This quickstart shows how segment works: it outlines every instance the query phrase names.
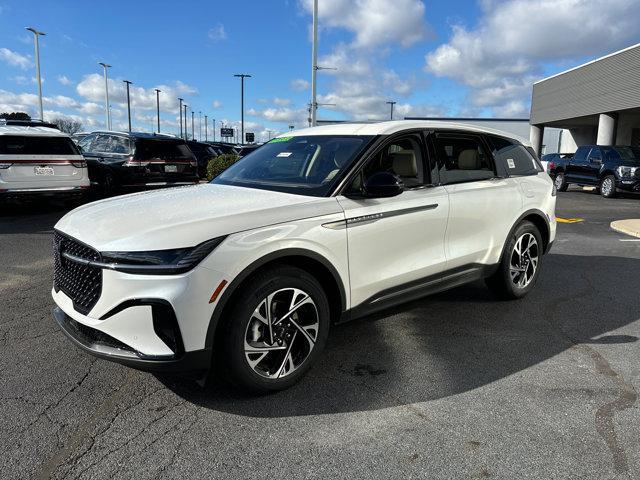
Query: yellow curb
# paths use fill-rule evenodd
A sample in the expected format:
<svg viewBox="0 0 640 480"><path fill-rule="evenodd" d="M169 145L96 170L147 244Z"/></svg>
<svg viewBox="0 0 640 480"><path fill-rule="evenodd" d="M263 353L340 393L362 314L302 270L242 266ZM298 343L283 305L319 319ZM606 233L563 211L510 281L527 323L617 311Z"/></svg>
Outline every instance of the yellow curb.
<svg viewBox="0 0 640 480"><path fill-rule="evenodd" d="M621 233L640 238L640 219L629 219L625 220L619 220L611 222L610 227L614 230Z"/></svg>
<svg viewBox="0 0 640 480"><path fill-rule="evenodd" d="M583 220L585 219L577 218L566 218L556 217L556 221L559 223L577 223L585 221Z"/></svg>

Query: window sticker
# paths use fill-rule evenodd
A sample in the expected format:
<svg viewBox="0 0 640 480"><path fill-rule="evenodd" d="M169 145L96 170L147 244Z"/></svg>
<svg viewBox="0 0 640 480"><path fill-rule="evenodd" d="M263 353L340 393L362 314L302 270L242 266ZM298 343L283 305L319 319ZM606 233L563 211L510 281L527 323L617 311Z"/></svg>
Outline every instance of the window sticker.
<svg viewBox="0 0 640 480"><path fill-rule="evenodd" d="M290 141L293 137L289 136L291 137L280 137L272 139L269 143L277 143Z"/></svg>
<svg viewBox="0 0 640 480"><path fill-rule="evenodd" d="M284 158L288 157L292 155L292 152L281 152L277 154L277 157L284 157Z"/></svg>
<svg viewBox="0 0 640 480"><path fill-rule="evenodd" d="M508 168L513 169L517 168L516 167L515 164L514 159L510 158L507 159Z"/></svg>

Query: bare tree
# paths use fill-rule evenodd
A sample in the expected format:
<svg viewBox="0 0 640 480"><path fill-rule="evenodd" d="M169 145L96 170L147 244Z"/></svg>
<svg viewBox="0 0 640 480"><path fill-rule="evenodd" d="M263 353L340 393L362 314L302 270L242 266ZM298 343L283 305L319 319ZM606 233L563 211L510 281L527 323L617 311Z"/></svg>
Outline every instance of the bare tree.
<svg viewBox="0 0 640 480"><path fill-rule="evenodd" d="M50 122L57 125L60 131L70 134L74 134L82 130L83 126L81 122L68 118L56 118Z"/></svg>

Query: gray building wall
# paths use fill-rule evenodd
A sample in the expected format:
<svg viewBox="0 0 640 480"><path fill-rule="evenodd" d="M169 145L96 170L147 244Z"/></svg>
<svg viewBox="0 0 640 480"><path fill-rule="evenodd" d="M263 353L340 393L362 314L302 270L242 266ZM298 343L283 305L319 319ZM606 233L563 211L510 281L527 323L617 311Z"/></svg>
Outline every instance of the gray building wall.
<svg viewBox="0 0 640 480"><path fill-rule="evenodd" d="M531 124L536 125L570 119L640 107L640 44L602 58L574 69L540 81L534 84L533 89L531 113Z"/></svg>

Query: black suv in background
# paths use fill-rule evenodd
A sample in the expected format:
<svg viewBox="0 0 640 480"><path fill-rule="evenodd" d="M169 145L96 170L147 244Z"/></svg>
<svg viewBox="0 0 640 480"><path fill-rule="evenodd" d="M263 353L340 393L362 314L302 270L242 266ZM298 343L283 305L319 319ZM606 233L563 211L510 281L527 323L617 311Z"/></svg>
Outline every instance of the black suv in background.
<svg viewBox="0 0 640 480"><path fill-rule="evenodd" d="M85 137L78 143L87 162L90 178L93 185L98 185L104 194L109 194L122 187L148 187L182 185L198 183L197 160L183 139L163 134L107 132L93 132Z"/></svg>
<svg viewBox="0 0 640 480"><path fill-rule="evenodd" d="M576 184L582 186L597 186L602 196L609 198L614 197L618 190L633 192L640 192L640 148L627 146L603 146L591 145L579 147L574 155L554 158L548 165L548 172L552 177L558 191L566 191L569 184Z"/></svg>
<svg viewBox="0 0 640 480"><path fill-rule="evenodd" d="M198 173L201 178L205 178L206 174L207 166L209 161L219 155L214 148L207 143L189 140L187 144L195 156L197 160L198 166Z"/></svg>

